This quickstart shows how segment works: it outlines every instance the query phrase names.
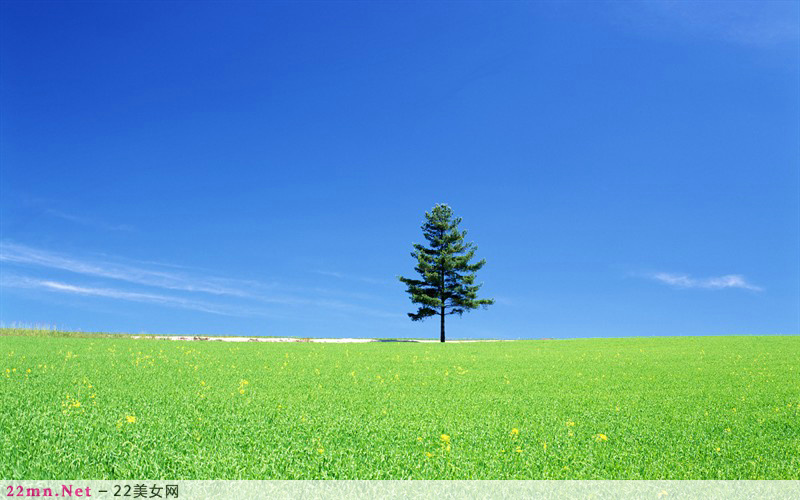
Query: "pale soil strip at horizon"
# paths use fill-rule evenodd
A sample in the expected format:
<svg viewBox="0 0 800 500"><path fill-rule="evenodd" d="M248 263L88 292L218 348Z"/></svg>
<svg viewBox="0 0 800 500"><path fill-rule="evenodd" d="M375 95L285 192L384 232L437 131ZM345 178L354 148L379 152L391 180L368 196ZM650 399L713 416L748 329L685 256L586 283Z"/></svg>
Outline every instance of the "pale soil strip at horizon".
<svg viewBox="0 0 800 500"><path fill-rule="evenodd" d="M205 341L242 342L290 342L335 343L358 343L381 342L399 342L422 343L438 343L438 340L428 339L396 339L386 340L371 338L301 338L279 337L229 337L195 336L154 336L158 340L164 340ZM512 340L490 339L484 340L452 340L447 342L454 343L500 342L507 342ZM146 337L136 335L131 337L137 339Z"/></svg>

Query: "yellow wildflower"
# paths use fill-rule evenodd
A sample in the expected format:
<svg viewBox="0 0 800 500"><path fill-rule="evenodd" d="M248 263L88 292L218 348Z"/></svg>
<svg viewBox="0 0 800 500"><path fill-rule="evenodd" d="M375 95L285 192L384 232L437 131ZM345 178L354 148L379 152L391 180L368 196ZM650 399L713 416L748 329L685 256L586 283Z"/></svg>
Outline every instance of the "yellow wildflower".
<svg viewBox="0 0 800 500"><path fill-rule="evenodd" d="M520 433L518 429L517 428L513 428L510 432L510 435L514 437L517 437L519 434Z"/></svg>
<svg viewBox="0 0 800 500"><path fill-rule="evenodd" d="M242 394L244 394L245 393L244 389L239 389L239 393Z"/></svg>
<svg viewBox="0 0 800 500"><path fill-rule="evenodd" d="M450 441L450 436L446 434L442 434L440 437L441 441L447 443L451 442Z"/></svg>
<svg viewBox="0 0 800 500"><path fill-rule="evenodd" d="M325 450L323 449L325 448L321 447L317 449L317 451L319 454L323 454Z"/></svg>
<svg viewBox="0 0 800 500"><path fill-rule="evenodd" d="M569 420L566 422L566 426L570 427L574 427L576 425L574 421Z"/></svg>
<svg viewBox="0 0 800 500"><path fill-rule="evenodd" d="M600 433L594 436L595 440L598 442L608 441L608 437L604 434Z"/></svg>
<svg viewBox="0 0 800 500"><path fill-rule="evenodd" d="M430 458L434 456L432 453L428 452L425 453L428 458Z"/></svg>
<svg viewBox="0 0 800 500"><path fill-rule="evenodd" d="M524 451L519 447L517 447L515 451L518 453L522 453Z"/></svg>
<svg viewBox="0 0 800 500"><path fill-rule="evenodd" d="M126 421L129 423L135 423L136 421L136 417L134 416L126 416Z"/></svg>

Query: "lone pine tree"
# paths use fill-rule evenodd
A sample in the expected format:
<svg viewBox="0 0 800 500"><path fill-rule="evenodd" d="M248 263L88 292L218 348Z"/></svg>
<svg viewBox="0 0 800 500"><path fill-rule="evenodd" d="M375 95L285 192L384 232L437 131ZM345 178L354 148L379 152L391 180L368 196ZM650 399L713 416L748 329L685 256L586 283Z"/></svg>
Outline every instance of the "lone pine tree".
<svg viewBox="0 0 800 500"><path fill-rule="evenodd" d="M452 209L447 204L437 204L430 213L426 212L425 221L421 228L429 246L413 243L414 251L410 254L418 261L415 269L420 275L420 279L398 277L407 287L412 303L421 305L416 313L407 313L413 321L423 320L429 316L440 315L440 341L445 343L445 316L455 314L461 315L480 306L486 307L494 303L494 299L478 299L477 293L482 284L475 284L475 273L485 265L485 259L471 264L477 247L471 242L465 242L466 231L457 229L462 218L454 218Z"/></svg>

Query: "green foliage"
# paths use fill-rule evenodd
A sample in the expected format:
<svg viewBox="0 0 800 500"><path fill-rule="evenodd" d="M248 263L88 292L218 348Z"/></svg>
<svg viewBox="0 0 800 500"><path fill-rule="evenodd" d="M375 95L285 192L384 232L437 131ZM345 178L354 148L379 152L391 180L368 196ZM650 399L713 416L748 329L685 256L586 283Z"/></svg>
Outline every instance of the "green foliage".
<svg viewBox="0 0 800 500"><path fill-rule="evenodd" d="M800 336L595 339L464 343L384 343L350 344L195 342L114 338L3 337L0 341L0 475L7 479L407 479L800 479Z"/></svg>
<svg viewBox="0 0 800 500"><path fill-rule="evenodd" d="M476 272L485 265L485 259L471 264L477 248L472 242L464 242L467 232L457 229L462 219L454 216L452 210L447 204L437 204L432 211L425 214L426 219L421 228L429 246L416 243L411 254L417 261L415 269L420 276L420 280L400 276L399 280L405 284L412 302L420 305L416 313L407 314L414 322L438 314L441 318L441 339L444 343L444 316L452 314L461 315L465 312L480 306L486 307L494 303L493 299L479 299L476 295L482 284L475 284Z"/></svg>

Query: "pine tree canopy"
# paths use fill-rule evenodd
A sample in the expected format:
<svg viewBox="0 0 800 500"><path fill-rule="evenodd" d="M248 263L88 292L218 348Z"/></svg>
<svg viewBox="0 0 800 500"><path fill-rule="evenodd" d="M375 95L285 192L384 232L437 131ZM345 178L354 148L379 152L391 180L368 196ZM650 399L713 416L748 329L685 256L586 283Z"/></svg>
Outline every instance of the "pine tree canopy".
<svg viewBox="0 0 800 500"><path fill-rule="evenodd" d="M437 314L441 316L441 341L444 342L444 316L454 314L460 315L480 306L486 307L494 303L494 299L479 299L476 295L482 284L475 284L475 273L485 265L485 259L470 264L478 248L471 242L464 242L467 232L457 229L462 219L454 216L452 210L447 204L437 204L431 211L425 213L425 221L421 228L429 246L413 243L414 251L410 254L418 261L415 269L421 278L417 279L398 277L407 287L412 303L420 305L416 313L407 314L414 322Z"/></svg>

